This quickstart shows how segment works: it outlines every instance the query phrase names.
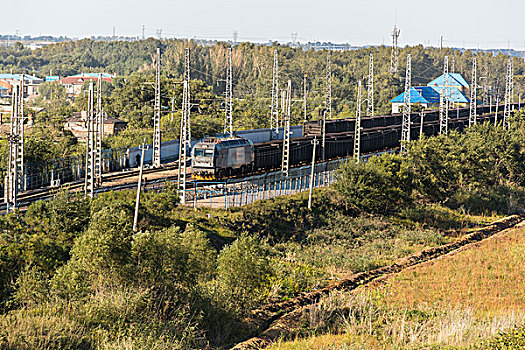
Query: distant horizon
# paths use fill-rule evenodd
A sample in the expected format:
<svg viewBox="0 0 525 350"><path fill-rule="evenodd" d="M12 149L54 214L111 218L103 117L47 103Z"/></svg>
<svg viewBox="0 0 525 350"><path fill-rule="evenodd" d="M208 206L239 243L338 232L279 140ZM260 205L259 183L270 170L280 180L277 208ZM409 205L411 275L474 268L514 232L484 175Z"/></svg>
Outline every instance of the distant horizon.
<svg viewBox="0 0 525 350"><path fill-rule="evenodd" d="M394 24L401 29L399 43L400 47L419 45L439 47L442 35L445 47L473 49L512 49L519 51L525 50L525 35L522 24L525 11L525 1L503 0L496 2L492 0L467 1L443 0L440 4L410 0L400 0L396 2L385 0L326 0L322 2L311 0L268 0L264 1L242 0L202 0L197 3L174 0L152 0L146 3L138 0L114 0L110 1L94 0L88 4L69 2L65 0L30 0L23 2L8 2L2 6L7 15L0 23L0 33L6 34L66 36L79 39L102 36L112 38L114 29L116 36L141 38L143 28L146 37L158 37L158 31L162 31L162 38L194 38L204 40L233 40L234 32L238 32L238 40L259 43L274 41L281 43L291 42L294 33L300 43L317 42L349 43L354 46L389 46L392 42L391 36ZM20 20L22 14L31 20Z"/></svg>

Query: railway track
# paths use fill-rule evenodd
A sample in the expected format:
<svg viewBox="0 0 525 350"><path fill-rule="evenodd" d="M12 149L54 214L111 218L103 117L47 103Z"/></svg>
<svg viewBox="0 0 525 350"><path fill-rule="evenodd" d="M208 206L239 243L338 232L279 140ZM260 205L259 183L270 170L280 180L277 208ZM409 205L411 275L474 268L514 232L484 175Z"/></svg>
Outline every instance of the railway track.
<svg viewBox="0 0 525 350"><path fill-rule="evenodd" d="M399 140L395 137L401 130L401 125L396 123L391 125L372 125L376 122L370 122L370 126L362 131L362 141L367 147L362 147L365 154L374 154L381 150L392 149L398 146ZM18 198L19 208L23 210L34 202L51 198L64 189L74 192L82 191L84 184L83 180L63 184L58 187L47 187L19 194ZM329 150L333 142L340 148L344 148L343 153L327 158L327 160L348 157L352 150L354 131L351 125L353 120L332 120L331 123L346 123L343 131L326 134ZM97 192L135 188L136 183L125 180L138 176L138 169L129 171L107 174L103 176L103 183L124 182L98 188ZM316 135L308 135L298 139L292 139L292 153L295 146L299 150L301 158L293 166L305 165L310 162L311 148L311 140ZM280 145L283 140L276 140L257 144L262 149L268 146L272 147L271 152L265 151L260 154L262 158L270 156L273 163L280 164L280 160L276 163L275 158L280 156ZM460 109L456 117L452 112L449 122L453 128L459 128L468 122L467 109ZM247 176L259 175L276 170L275 164L271 166L260 167L259 170L246 174L241 174L225 177L221 180L241 179ZM150 168L144 170L144 175L153 174L166 171L172 171L178 169L178 161L163 165L161 168ZM435 134L435 130L439 128L439 120L424 120L424 126L426 130L431 130L431 134ZM379 146L374 146L375 138L389 138L389 145ZM481 122L493 119L494 113L486 113L477 117ZM416 119L412 125L412 134L418 135L419 126ZM0 203L0 214L6 212L6 204ZM177 175L165 176L162 180L174 180ZM388 116L375 116L368 119L379 119L384 118ZM436 111L428 111L427 115L436 114ZM190 186L195 186L194 182L189 182ZM418 118L417 113L412 116ZM396 115L390 117L397 119ZM502 109L498 114L503 114Z"/></svg>

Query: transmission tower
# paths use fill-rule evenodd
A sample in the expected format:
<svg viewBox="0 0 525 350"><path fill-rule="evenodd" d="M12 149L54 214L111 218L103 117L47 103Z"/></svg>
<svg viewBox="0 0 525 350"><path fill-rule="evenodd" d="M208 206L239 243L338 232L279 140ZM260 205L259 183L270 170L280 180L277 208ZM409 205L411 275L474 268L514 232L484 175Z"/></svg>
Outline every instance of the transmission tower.
<svg viewBox="0 0 525 350"><path fill-rule="evenodd" d="M95 163L96 159L95 140L95 126L94 103L94 87L93 82L90 82L89 87L88 103L87 124L86 158L85 175L85 185L84 192L86 196L93 197L95 188Z"/></svg>
<svg viewBox="0 0 525 350"><path fill-rule="evenodd" d="M503 125L508 128L509 126L509 120L511 112L511 105L513 86L513 77L512 58L508 59L507 67L506 82L505 99L504 114L503 121Z"/></svg>
<svg viewBox="0 0 525 350"><path fill-rule="evenodd" d="M448 134L448 109L449 99L448 92L449 94L448 83L449 79L448 64L449 63L448 56L445 56L444 61L444 72L443 70L444 85L441 90L440 103L440 134Z"/></svg>
<svg viewBox="0 0 525 350"><path fill-rule="evenodd" d="M398 39L400 34L400 30L395 25L394 27L392 36L393 40L393 43L391 55L391 65L390 69L391 73L397 73L398 69L398 55L399 57Z"/></svg>
<svg viewBox="0 0 525 350"><path fill-rule="evenodd" d="M285 177L288 177L289 171L290 142L290 130L291 108L291 80L288 80L288 83L286 93L286 98L284 114L284 127L283 144L282 167L282 172Z"/></svg>
<svg viewBox="0 0 525 350"><path fill-rule="evenodd" d="M95 182L98 187L102 184L102 168L103 164L102 155L102 140L104 132L104 126L102 106L102 74L99 73L97 83L97 109L96 113L95 134L96 157L95 162Z"/></svg>
<svg viewBox="0 0 525 350"><path fill-rule="evenodd" d="M225 97L226 95L225 106L225 116L224 133L230 135L228 136L233 137L233 119L232 115L233 111L232 82L232 49L231 46L228 50L228 62L227 67L226 88L226 92Z"/></svg>
<svg viewBox="0 0 525 350"><path fill-rule="evenodd" d="M358 163L360 160L360 153L361 131L361 97L362 83L360 80L358 84L357 98L357 102L356 119L355 125L354 146L354 158Z"/></svg>
<svg viewBox="0 0 525 350"><path fill-rule="evenodd" d="M370 55L369 61L369 65L368 86L367 112L367 115L372 116L374 115L374 57L372 52Z"/></svg>
<svg viewBox="0 0 525 350"><path fill-rule="evenodd" d="M278 51L274 50L273 76L272 89L271 113L270 120L270 128L278 134L279 126L279 81L278 58Z"/></svg>
<svg viewBox="0 0 525 350"><path fill-rule="evenodd" d="M181 203L185 204L186 183L187 177L187 169L188 149L191 148L191 124L190 111L191 107L190 100L190 83L189 48L186 48L185 53L185 72L184 76L183 99L180 133L179 154L178 179Z"/></svg>
<svg viewBox="0 0 525 350"><path fill-rule="evenodd" d="M401 153L405 153L407 149L407 145L410 141L411 123L410 119L411 111L411 55L408 53L407 58L406 74L405 85L405 89L403 114L401 136Z"/></svg>
<svg viewBox="0 0 525 350"><path fill-rule="evenodd" d="M477 120L477 60L475 56L473 59L472 74L470 101L469 127L470 127L476 124Z"/></svg>
<svg viewBox="0 0 525 350"><path fill-rule="evenodd" d="M153 155L152 164L154 168L159 168L161 165L161 90L160 77L161 51L158 47L155 60L156 70L155 93L155 101L153 122L154 126L153 139Z"/></svg>
<svg viewBox="0 0 525 350"><path fill-rule="evenodd" d="M331 119L332 117L332 80L331 59L331 52L329 51L328 50L327 55L326 81L325 102L326 115L327 119Z"/></svg>

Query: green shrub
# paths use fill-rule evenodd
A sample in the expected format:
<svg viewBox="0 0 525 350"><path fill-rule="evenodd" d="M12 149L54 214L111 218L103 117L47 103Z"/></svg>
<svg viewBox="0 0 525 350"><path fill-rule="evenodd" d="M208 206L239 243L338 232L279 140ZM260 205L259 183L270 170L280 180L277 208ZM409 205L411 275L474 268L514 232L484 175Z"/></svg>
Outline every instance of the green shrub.
<svg viewBox="0 0 525 350"><path fill-rule="evenodd" d="M270 263L269 252L266 244L256 237L243 234L230 245L224 248L220 253L218 259L218 279L225 289L230 295L233 301L243 308L247 307L253 303L263 299L267 296L270 285L270 279L273 274Z"/></svg>
<svg viewBox="0 0 525 350"><path fill-rule="evenodd" d="M386 154L385 155L372 157L367 163L357 163L351 160L343 164L339 171L337 180L335 187L339 192L348 208L355 213L365 212L383 214L395 212L409 204L412 190L411 177L407 170L401 155Z"/></svg>

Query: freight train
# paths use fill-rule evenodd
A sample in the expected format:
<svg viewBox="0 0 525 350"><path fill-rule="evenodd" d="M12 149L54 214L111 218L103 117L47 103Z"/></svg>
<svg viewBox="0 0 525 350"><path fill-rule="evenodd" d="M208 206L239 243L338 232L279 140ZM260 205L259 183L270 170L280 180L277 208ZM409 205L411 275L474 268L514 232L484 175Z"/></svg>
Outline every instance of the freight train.
<svg viewBox="0 0 525 350"><path fill-rule="evenodd" d="M218 179L222 177L234 175L246 175L255 171L267 171L281 167L283 140L272 140L253 144L249 141L238 137L229 139L209 138L196 144L193 149L193 160L192 167L194 175L199 179ZM361 123L361 153L374 153L399 147L401 135L402 114L363 117ZM316 161L347 157L353 154L355 127L355 119L345 119L327 120L325 124L325 147L319 147ZM311 161L313 146L312 140L316 138L322 142L322 120L304 123L302 137L290 139L290 166L305 164ZM411 139L418 139L421 133L427 136L434 136L440 133L439 111L433 110L411 114ZM448 129L462 131L468 126L470 109L466 108L449 110L449 116ZM494 113L490 113L490 106L479 106L477 110L478 114L477 121L481 123L487 121L501 120L501 113L496 118Z"/></svg>

